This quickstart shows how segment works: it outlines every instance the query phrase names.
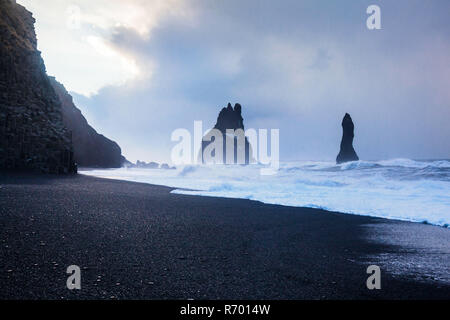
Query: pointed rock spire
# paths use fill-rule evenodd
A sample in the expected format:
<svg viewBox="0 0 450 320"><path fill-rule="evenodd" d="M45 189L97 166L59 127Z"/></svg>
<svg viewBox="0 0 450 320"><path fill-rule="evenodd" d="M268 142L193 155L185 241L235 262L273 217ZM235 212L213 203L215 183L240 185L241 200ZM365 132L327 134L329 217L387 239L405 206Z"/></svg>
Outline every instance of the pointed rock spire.
<svg viewBox="0 0 450 320"><path fill-rule="evenodd" d="M354 129L354 125L351 117L347 112L342 121L343 134L340 146L340 151L336 159L336 163L339 164L344 162L353 161L358 161L359 159L353 147Z"/></svg>

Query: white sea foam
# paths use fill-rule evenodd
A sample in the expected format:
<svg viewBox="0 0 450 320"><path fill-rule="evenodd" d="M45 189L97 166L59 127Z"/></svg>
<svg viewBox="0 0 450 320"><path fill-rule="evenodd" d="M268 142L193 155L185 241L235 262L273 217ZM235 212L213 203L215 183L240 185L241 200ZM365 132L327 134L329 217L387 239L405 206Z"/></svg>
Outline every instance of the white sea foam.
<svg viewBox="0 0 450 320"><path fill-rule="evenodd" d="M450 161L445 160L433 161L416 161L408 159L394 159L382 161L359 161L336 165L330 162L319 162L309 161L281 163L278 174L271 176L260 175L260 165L241 166L237 165L228 165L211 166L205 165L180 167L175 170L124 168L118 169L81 171L85 174L102 177L164 185L176 188L173 193L253 199L266 203L319 208L348 213L428 223L446 226L450 225Z"/></svg>

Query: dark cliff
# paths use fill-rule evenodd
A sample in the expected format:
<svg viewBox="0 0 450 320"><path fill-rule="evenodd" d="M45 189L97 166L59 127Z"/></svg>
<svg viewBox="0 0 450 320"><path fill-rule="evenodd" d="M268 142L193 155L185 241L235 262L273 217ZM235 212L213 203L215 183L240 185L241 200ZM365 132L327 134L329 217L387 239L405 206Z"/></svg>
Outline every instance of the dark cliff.
<svg viewBox="0 0 450 320"><path fill-rule="evenodd" d="M57 82L54 77L49 77L52 85L62 105L63 124L72 132L72 138L74 154L74 158L78 166L91 167L116 168L121 167L125 159L121 154L121 149L117 143L96 132L88 123L78 108L74 105L72 97L67 91L61 83Z"/></svg>
<svg viewBox="0 0 450 320"><path fill-rule="evenodd" d="M226 130L229 129L235 130L240 129L244 130L244 127L242 113L242 106L238 103L235 104L234 109L229 102L227 106L221 110L219 114L215 125L213 129L217 129L221 132L223 139L223 163L227 163L226 158L227 158L226 151L226 143L227 139ZM234 147L234 154L233 158L232 163L237 164L249 164L252 160L252 148L246 136L244 139L244 145L243 143L244 150L238 142L238 137L234 135L233 139ZM201 148L202 155L205 150L213 141L202 141L202 150ZM238 154L244 155L243 161L239 161ZM208 162L203 157L202 161L204 164ZM213 150L212 156L216 156L215 155Z"/></svg>
<svg viewBox="0 0 450 320"><path fill-rule="evenodd" d="M13 0L0 0L0 169L10 169L31 170L55 173L76 172L76 163L81 166L104 167L120 167L125 160L118 144L97 133L89 124L73 103L72 98L61 84L51 77L47 77L44 62L38 49L32 14Z"/></svg>
<svg viewBox="0 0 450 320"><path fill-rule="evenodd" d="M47 76L44 63L38 50L32 14L13 0L0 0L0 169L10 169L33 170L54 173L65 173L77 171L74 164L70 132L64 126L62 117L61 104L53 89Z"/></svg>
<svg viewBox="0 0 450 320"><path fill-rule="evenodd" d="M353 147L354 131L354 125L351 117L347 112L342 121L343 134L340 146L340 151L336 159L337 164L350 161L358 161L359 159Z"/></svg>

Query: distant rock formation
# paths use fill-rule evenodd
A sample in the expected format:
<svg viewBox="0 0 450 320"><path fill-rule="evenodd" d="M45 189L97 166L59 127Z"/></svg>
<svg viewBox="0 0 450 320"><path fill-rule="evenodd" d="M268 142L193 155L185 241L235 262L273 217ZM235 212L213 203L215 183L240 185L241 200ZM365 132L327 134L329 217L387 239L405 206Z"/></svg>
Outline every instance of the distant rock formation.
<svg viewBox="0 0 450 320"><path fill-rule="evenodd" d="M215 125L213 129L217 129L221 132L223 139L223 163L226 163L226 145L227 137L226 133L227 129L235 130L240 129L244 130L244 127L242 113L242 108L240 104L236 102L234 109L230 103L228 103L227 107L222 109L219 114ZM248 141L247 137L245 137L244 144L244 150L239 146L238 139L235 135L233 138L234 144L234 159L233 163L235 164L239 163L238 158L238 153L245 155L244 163L249 164L252 159L252 150L251 146ZM202 163L208 163L205 159L201 157L205 150L213 141L203 141L202 139L201 154L199 154L199 159L202 159ZM213 151L213 157L215 152Z"/></svg>
<svg viewBox="0 0 450 320"><path fill-rule="evenodd" d="M46 74L45 66L40 53L37 49L37 43L32 14L14 0L0 0L0 169L15 170L13 169L42 171L48 173L65 173L76 172L76 168L73 158L73 153L70 133L63 124L61 103L55 93Z"/></svg>
<svg viewBox="0 0 450 320"><path fill-rule="evenodd" d="M72 96L66 90L62 84L56 81L55 77L49 77L52 85L62 105L62 112L64 125L72 132L72 138L74 154L74 158L78 166L89 167L116 168L121 167L126 160L121 154L121 149L117 143L96 132L88 123L78 108L74 105Z"/></svg>
<svg viewBox="0 0 450 320"><path fill-rule="evenodd" d="M136 165L135 163L134 167L141 168L151 169L155 169L159 168L159 164L155 162L151 162L147 163L144 161L137 160Z"/></svg>
<svg viewBox="0 0 450 320"><path fill-rule="evenodd" d="M172 167L170 166L166 163L161 164L161 165L156 162L151 162L147 163L144 161L137 160L135 164L130 162L131 161L126 160L124 164L124 167L129 168L134 168L153 169L162 169L166 170L171 169L176 169L176 167Z"/></svg>
<svg viewBox="0 0 450 320"><path fill-rule="evenodd" d="M340 146L340 151L336 159L336 163L338 164L350 161L358 161L359 159L353 147L354 129L354 125L351 117L347 112L342 121L343 134Z"/></svg>

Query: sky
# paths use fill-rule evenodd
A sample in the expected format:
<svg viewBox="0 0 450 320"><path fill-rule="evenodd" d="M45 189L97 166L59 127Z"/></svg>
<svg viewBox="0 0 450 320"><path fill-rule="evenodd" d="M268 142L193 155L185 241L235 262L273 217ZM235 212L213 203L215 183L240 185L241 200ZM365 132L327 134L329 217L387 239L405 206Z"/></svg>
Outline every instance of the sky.
<svg viewBox="0 0 450 320"><path fill-rule="evenodd" d="M204 130L214 126L219 110L229 102L242 104L245 129L280 129L280 160L334 160L338 152L342 133L341 120L347 111L355 123L354 147L361 159L370 160L398 158L429 159L450 158L450 26L448 22L449 0L369 0L342 1L334 0L283 0L279 1L255 0L17 0L34 14L39 47L49 74L55 76L71 93L77 106L96 130L119 143L125 156L130 160L170 162L170 152L175 143L170 140L171 134L177 127L193 131L194 120L203 120ZM366 26L367 6L377 4L381 10L381 30L369 30Z"/></svg>

